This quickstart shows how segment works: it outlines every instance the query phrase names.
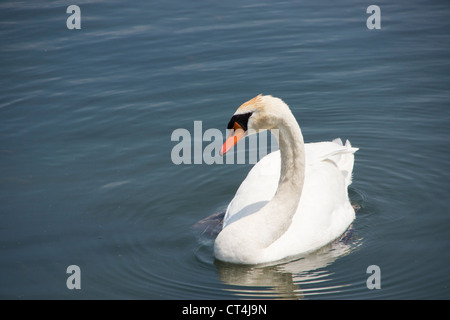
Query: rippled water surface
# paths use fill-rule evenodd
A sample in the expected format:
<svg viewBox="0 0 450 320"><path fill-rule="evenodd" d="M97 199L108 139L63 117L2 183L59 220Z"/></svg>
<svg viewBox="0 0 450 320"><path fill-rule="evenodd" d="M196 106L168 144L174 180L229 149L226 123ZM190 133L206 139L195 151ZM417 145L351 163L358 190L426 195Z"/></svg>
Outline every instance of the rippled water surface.
<svg viewBox="0 0 450 320"><path fill-rule="evenodd" d="M3 1L0 5L0 298L9 299L245 299L249 298L320 299L450 299L449 191L450 85L450 5L445 1L377 1L381 9L381 30L369 30L366 25L368 3L357 1L229 1L77 1L81 9L81 30L67 30L67 1ZM214 261L212 237L191 228L202 219L225 209L252 164L175 165L171 160L172 132L179 127L194 132L194 121L202 121L202 129L217 128L224 131L237 106L260 93L276 95L289 104L302 129L306 143L342 137L358 148L349 197L361 207L346 237L314 253L266 266L241 266ZM69 290L66 285L68 265L79 265L81 272L81 290ZM381 289L367 289L368 266L377 264L381 271Z"/></svg>

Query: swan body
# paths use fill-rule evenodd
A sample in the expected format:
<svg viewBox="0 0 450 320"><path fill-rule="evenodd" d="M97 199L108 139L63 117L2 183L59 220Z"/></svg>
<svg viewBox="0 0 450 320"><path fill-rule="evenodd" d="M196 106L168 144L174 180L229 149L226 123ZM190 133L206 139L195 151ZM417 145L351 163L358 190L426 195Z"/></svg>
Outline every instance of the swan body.
<svg viewBox="0 0 450 320"><path fill-rule="evenodd" d="M234 128L244 128L247 133L251 129L279 129L279 150L271 153L261 159L251 170L240 186L225 213L222 230L215 240L214 253L216 258L223 261L245 264L256 264L269 262L313 251L333 241L344 233L356 216L348 198L347 188L351 183L355 149L347 140L345 146L339 138L329 142L305 143L298 124L287 105L281 99L259 95L241 106L230 121L229 128L235 118ZM234 143L245 135L241 133ZM224 145L225 152L229 147Z"/></svg>

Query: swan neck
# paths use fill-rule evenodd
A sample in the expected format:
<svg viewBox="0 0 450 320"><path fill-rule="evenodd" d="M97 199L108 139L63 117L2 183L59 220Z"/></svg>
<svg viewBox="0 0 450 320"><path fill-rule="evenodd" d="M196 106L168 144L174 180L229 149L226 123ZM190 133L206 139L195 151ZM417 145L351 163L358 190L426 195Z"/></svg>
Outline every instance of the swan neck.
<svg viewBox="0 0 450 320"><path fill-rule="evenodd" d="M288 229L297 210L303 188L305 171L305 155L303 138L300 128L293 115L289 111L289 115L284 117L278 128L278 137L281 159L281 167L279 183L276 193L270 202L262 209L262 213L265 218L264 230L260 231L264 233L263 247L267 247L283 235Z"/></svg>
<svg viewBox="0 0 450 320"><path fill-rule="evenodd" d="M286 198L282 201L289 200L296 208L301 195L304 181L305 167L305 154L303 137L300 128L292 114L290 116L285 118L285 123L279 127L279 136L278 140L281 158L281 166L279 183L275 198L279 197Z"/></svg>

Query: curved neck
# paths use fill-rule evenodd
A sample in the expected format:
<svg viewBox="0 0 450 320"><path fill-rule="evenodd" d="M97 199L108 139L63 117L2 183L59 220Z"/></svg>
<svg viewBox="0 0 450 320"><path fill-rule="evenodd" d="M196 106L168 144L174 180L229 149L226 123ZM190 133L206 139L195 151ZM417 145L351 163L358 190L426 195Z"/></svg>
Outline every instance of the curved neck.
<svg viewBox="0 0 450 320"><path fill-rule="evenodd" d="M305 154L303 137L299 126L291 113L290 117L286 117L283 125L279 127L279 135L278 142L280 150L281 160L281 168L278 188L274 198L288 196L291 201L296 207L300 198L304 181L305 165Z"/></svg>
<svg viewBox="0 0 450 320"><path fill-rule="evenodd" d="M279 133L278 141L281 155L281 167L279 183L277 190L273 198L266 206L261 209L261 213L265 215L268 222L265 224L266 230L261 230L265 235L264 246L268 246L284 234L291 224L292 218L296 212L303 188L305 172L305 154L303 137L299 125L290 111L282 120L278 127Z"/></svg>

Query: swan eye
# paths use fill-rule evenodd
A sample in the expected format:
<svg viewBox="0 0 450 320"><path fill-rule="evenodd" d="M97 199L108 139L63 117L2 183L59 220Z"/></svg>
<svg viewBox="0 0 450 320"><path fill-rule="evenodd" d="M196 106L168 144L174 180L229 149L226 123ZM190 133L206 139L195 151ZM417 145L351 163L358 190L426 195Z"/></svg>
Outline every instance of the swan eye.
<svg viewBox="0 0 450 320"><path fill-rule="evenodd" d="M232 129L236 126L234 125L237 124L245 131L247 131L248 127L248 121L250 117L252 114L252 112L248 112L248 113L233 115L229 123L228 124L227 129Z"/></svg>

